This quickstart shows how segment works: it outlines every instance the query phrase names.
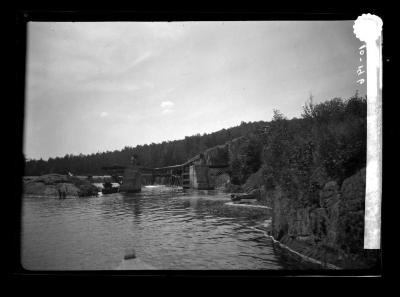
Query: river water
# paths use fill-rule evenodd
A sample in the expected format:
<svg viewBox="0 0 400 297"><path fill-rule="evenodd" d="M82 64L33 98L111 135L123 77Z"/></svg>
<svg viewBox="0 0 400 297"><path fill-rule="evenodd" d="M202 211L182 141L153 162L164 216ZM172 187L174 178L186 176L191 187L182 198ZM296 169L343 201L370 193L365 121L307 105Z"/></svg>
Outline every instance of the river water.
<svg viewBox="0 0 400 297"><path fill-rule="evenodd" d="M248 216L227 214L214 209L222 209L230 199L228 194L215 191L186 191L159 186L143 187L142 193L134 194L118 193L94 197L61 200L52 198L27 196L23 197L21 263L26 270L107 270L119 268L125 254L134 249L138 260L157 269L189 270L194 269L287 269L286 265L273 245L271 239L253 228L267 219L262 217L250 218Z"/></svg>

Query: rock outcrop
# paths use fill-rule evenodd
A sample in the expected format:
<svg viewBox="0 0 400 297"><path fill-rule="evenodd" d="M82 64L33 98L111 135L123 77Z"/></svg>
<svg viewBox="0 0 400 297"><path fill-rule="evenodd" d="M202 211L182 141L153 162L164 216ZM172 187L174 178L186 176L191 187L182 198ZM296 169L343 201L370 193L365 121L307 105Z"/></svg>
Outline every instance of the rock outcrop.
<svg viewBox="0 0 400 297"><path fill-rule="evenodd" d="M24 177L23 182L23 193L29 195L45 196L57 198L71 198L87 196L93 196L98 194L98 189L88 181L80 178L57 174L48 174L43 176L31 177Z"/></svg>
<svg viewBox="0 0 400 297"><path fill-rule="evenodd" d="M336 181L325 182L323 174L314 174L314 186L318 187L325 183L318 191L318 199L316 204L305 205L301 199L295 200L278 184L272 192L272 235L281 242L300 253L323 262L330 263L342 268L361 269L370 268L377 264L378 259L376 251L363 250L365 183L365 168L354 175L344 180L340 187ZM302 189L299 188L297 193L300 198L303 194ZM319 182L315 177L320 176Z"/></svg>

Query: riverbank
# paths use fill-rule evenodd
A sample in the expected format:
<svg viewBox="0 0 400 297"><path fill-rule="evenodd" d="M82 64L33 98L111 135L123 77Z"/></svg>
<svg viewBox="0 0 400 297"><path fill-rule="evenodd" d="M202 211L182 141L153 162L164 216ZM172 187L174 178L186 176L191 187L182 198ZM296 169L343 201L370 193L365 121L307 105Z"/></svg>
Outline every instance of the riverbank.
<svg viewBox="0 0 400 297"><path fill-rule="evenodd" d="M272 229L272 235L283 244L300 253L323 262L330 263L343 269L370 269L379 265L379 250L364 250L363 245L364 224L365 178L365 168L344 180L340 186L333 180L320 180L319 190L315 194L319 198L314 205L306 204L300 200L295 201L284 187L278 186L270 192L273 204ZM316 173L312 179L317 180ZM296 193L301 197L301 192Z"/></svg>
<svg viewBox="0 0 400 297"><path fill-rule="evenodd" d="M261 177L261 171L266 171L264 167L250 177L243 187L245 192L255 194L257 202L246 207L264 205L270 208L271 218L271 226L266 230L260 230L270 236L278 246L284 250L288 258L292 258L296 261L305 261L315 265L315 269L372 269L380 264L379 250L363 250L365 188L366 184L365 168L345 179L339 185L337 181L330 179L327 173L322 168L318 168L311 174L310 181L314 188L311 196L308 189L300 184L294 175L290 181L292 188L286 184L274 181L274 185L270 187ZM230 203L238 207L242 204Z"/></svg>

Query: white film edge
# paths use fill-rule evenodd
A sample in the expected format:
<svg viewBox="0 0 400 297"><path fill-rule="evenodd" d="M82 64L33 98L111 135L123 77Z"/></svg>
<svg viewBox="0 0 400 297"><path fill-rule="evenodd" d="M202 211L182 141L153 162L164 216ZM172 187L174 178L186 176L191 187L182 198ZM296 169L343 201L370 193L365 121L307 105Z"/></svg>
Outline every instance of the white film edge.
<svg viewBox="0 0 400 297"><path fill-rule="evenodd" d="M381 35L383 22L378 16L369 14L364 14L358 17L353 26L356 37L365 42L367 55L367 155L366 178L365 213L364 249L380 249L381 243L381 213L382 191L382 33Z"/></svg>

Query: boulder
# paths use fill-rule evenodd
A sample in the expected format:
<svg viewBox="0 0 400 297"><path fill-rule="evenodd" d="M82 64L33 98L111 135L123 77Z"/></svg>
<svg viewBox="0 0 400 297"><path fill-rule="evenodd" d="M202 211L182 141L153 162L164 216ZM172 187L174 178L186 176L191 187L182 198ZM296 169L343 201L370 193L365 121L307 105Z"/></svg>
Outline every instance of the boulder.
<svg viewBox="0 0 400 297"><path fill-rule="evenodd" d="M131 249L126 251L124 256L124 260L135 259L136 257L136 253L134 249Z"/></svg>
<svg viewBox="0 0 400 297"><path fill-rule="evenodd" d="M80 189L75 185L68 183L61 183L56 186L56 190L60 192L65 194L65 196L70 197L75 197L79 196L79 193Z"/></svg>
<svg viewBox="0 0 400 297"><path fill-rule="evenodd" d="M57 174L49 174L47 175L25 179L23 184L24 194L53 197L56 198L60 198L88 196L97 195L98 191L96 187L88 182L87 180L74 177L65 176Z"/></svg>
<svg viewBox="0 0 400 297"><path fill-rule="evenodd" d="M79 186L78 189L77 195L80 197L89 196L97 196L98 192L98 188L95 186L89 183L88 184L84 184Z"/></svg>

